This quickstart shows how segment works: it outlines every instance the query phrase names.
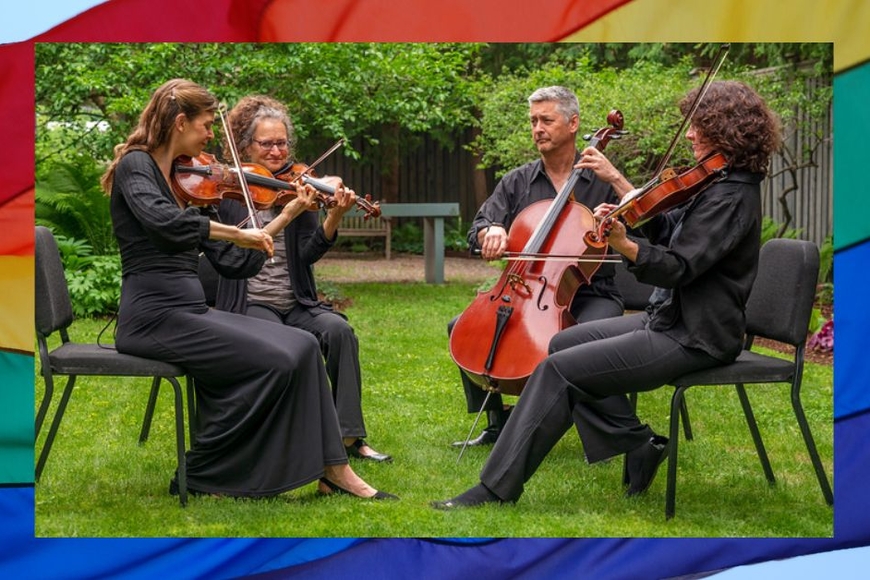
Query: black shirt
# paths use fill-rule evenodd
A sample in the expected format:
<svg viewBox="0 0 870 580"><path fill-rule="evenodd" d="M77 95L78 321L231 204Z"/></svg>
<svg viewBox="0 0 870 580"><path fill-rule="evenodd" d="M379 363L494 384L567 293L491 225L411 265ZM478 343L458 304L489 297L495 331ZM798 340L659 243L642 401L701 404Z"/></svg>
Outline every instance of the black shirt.
<svg viewBox="0 0 870 580"><path fill-rule="evenodd" d="M549 177L545 173L542 160L535 161L509 171L499 182L490 197L482 204L473 221L468 233L468 239L470 250L480 249L477 236L478 232L494 223L502 224L509 233L510 227L520 212L535 202L556 198L558 193ZM612 187L598 178L591 170L585 169L580 171L574 190L574 200L592 210L601 203L617 203L618 199ZM578 294L605 296L621 301L614 282L615 268L613 264L602 264L592 279L592 287L584 285L579 288ZM575 163L580 160L579 150L575 155ZM577 232L578 240L586 232Z"/></svg>
<svg viewBox="0 0 870 580"><path fill-rule="evenodd" d="M684 346L699 349L724 362L731 362L740 352L745 331L745 305L757 272L761 225L760 184L764 176L758 173L734 172L697 195L683 206L656 217L639 228L648 239L636 239L639 246L637 261L628 267L640 281L672 290L670 298L653 310L649 324L650 329L665 333ZM674 229L681 223L680 231L672 236Z"/></svg>

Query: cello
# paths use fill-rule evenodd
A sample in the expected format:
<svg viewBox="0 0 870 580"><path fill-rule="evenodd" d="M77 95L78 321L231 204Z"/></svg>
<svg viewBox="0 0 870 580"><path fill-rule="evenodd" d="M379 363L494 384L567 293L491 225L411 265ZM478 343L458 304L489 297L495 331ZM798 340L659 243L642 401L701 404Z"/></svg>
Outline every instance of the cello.
<svg viewBox="0 0 870 580"><path fill-rule="evenodd" d="M547 356L549 341L557 332L576 323L568 309L579 286L589 283L601 263L605 261L606 244L587 245L583 235L596 227L591 209L573 200L573 191L581 171L574 168L568 181L554 199L534 202L519 213L510 228L506 254L521 258L509 263L491 290L480 293L458 318L450 335L449 348L451 357L473 383L490 392L518 395L534 369ZM589 145L603 151L610 139L617 139L625 133L623 115L615 109L607 116L608 126L599 130L591 137ZM548 256L573 256L565 262Z"/></svg>

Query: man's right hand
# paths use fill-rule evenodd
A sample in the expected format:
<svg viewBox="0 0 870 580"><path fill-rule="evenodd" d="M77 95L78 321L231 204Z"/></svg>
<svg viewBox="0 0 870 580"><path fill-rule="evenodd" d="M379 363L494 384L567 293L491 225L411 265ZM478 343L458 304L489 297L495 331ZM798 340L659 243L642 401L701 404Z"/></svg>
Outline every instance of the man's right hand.
<svg viewBox="0 0 870 580"><path fill-rule="evenodd" d="M478 238L481 248L481 255L484 260L495 260L501 258L507 248L507 244L508 236L505 228L499 225L493 225L481 230L478 234Z"/></svg>

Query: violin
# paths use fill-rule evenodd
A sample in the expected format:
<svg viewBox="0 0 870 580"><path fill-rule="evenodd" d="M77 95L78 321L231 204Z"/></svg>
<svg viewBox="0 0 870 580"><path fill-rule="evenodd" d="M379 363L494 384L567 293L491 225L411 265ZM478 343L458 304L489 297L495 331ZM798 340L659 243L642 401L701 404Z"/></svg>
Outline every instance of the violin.
<svg viewBox="0 0 870 580"><path fill-rule="evenodd" d="M176 160L172 177L172 189L178 199L187 205L201 206L220 203L223 199L228 198L244 202L244 194L237 170L218 162L214 155L204 152L195 157L182 157ZM259 210L268 208L275 204L279 191L286 187L286 183L274 179L269 170L258 164L246 163L241 165L248 185L254 207Z"/></svg>
<svg viewBox="0 0 870 580"><path fill-rule="evenodd" d="M679 174L670 169L665 169L677 143L697 110L715 76L722 65L731 45L727 43L721 46L708 73L671 141L652 178L632 195L626 195L620 204L600 220L598 227L584 235L586 243L597 246L606 244L604 240L615 218L621 216L631 228L642 224L658 214L669 210L687 201L715 182L725 177L728 163L724 155L717 153L708 156L690 169Z"/></svg>
<svg viewBox="0 0 870 580"><path fill-rule="evenodd" d="M195 158L180 158L176 161L172 179L172 188L178 198L187 205L201 205L218 204L225 198L245 202L238 172L235 168L217 162L216 158L208 153L202 153ZM264 166L254 163L242 163L241 166L254 208L258 210L267 209L274 206L283 206L296 198L295 187L286 179L277 178ZM311 179L309 183L318 190L317 204L311 209L316 210L320 207L332 207L337 204L334 197L335 189L326 183Z"/></svg>
<svg viewBox="0 0 870 580"><path fill-rule="evenodd" d="M568 181L554 199L535 202L518 213L508 232L507 255L533 258L509 262L495 286L479 295L459 317L450 334L449 348L453 360L474 383L487 391L513 395L519 395L532 372L547 355L550 340L559 331L577 323L570 312L571 302L580 286L588 283L605 259L606 243L593 245L586 244L583 235L596 227L591 209L573 200L573 191L582 170L574 169ZM607 117L609 126L599 130L590 139L590 145L602 151L611 139L617 139L624 134L622 113L614 109ZM549 260L549 256L574 256L573 261Z"/></svg>
<svg viewBox="0 0 870 580"><path fill-rule="evenodd" d="M313 172L313 168L303 163L293 163L289 170L277 175L277 178L289 184L290 188L278 194L277 204L283 205L285 196L295 196L295 183L299 182L311 185L324 194L317 199L325 202L326 207L332 207L337 203L334 197L335 187L319 179ZM356 196L355 204L364 214L364 219L371 217L379 217L381 213L379 202L372 202L370 193L363 196Z"/></svg>
<svg viewBox="0 0 870 580"><path fill-rule="evenodd" d="M657 215L684 203L727 175L728 162L722 153L714 153L693 167L678 174L674 171L666 171L659 177L663 180L654 185L643 188L634 195L628 196L615 208L601 219L599 226L595 231L586 232L586 241L590 244L601 244L606 236L613 219L620 217L632 228L641 225Z"/></svg>

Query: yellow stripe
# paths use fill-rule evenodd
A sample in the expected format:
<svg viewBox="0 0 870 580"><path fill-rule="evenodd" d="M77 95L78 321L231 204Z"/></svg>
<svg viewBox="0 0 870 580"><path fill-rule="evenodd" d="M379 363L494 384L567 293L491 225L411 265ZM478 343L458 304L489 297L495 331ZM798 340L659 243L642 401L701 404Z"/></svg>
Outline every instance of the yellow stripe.
<svg viewBox="0 0 870 580"><path fill-rule="evenodd" d="M834 69L838 72L870 59L870 3L866 0L790 0L738 0L714 2L700 2L696 0L633 0L563 40L581 42L835 42Z"/></svg>
<svg viewBox="0 0 870 580"><path fill-rule="evenodd" d="M0 347L3 349L29 353L33 353L35 340L34 327L34 258L30 256L0 256L0 290Z"/></svg>

